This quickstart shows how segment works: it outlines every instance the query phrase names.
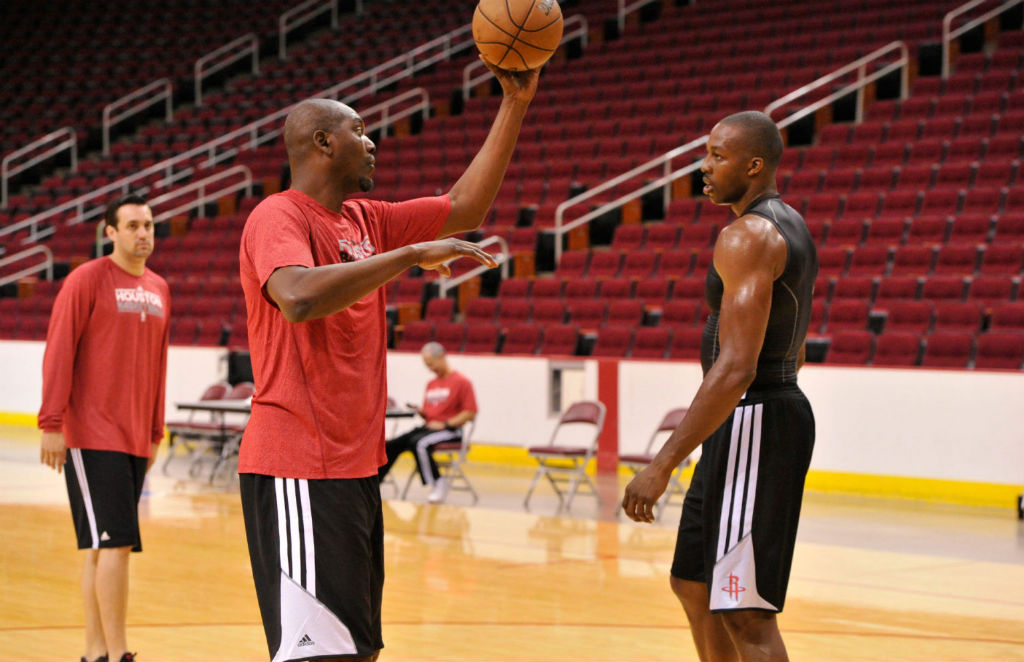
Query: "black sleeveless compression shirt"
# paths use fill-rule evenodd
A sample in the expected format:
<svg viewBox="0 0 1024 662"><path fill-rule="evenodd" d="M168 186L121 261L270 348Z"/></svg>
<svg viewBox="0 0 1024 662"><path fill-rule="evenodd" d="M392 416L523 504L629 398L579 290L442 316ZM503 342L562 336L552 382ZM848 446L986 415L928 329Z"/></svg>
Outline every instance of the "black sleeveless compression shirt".
<svg viewBox="0 0 1024 662"><path fill-rule="evenodd" d="M782 201L776 193L758 199L745 210L742 215L754 214L769 220L785 240L788 248L786 265L782 274L774 281L770 313L763 345L758 360L756 377L749 389L757 390L796 383L797 359L809 325L814 285L818 270L818 260L814 242L801 215ZM719 355L718 323L723 289L723 283L712 261L706 278L705 297L711 312L703 333L701 349L702 370L706 374Z"/></svg>

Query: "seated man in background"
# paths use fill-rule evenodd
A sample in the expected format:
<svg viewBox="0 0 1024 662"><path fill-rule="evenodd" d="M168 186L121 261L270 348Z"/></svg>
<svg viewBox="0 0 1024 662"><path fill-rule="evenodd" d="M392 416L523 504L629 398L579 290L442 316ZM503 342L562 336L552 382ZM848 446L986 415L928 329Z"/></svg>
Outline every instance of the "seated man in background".
<svg viewBox="0 0 1024 662"><path fill-rule="evenodd" d="M472 384L464 375L451 369L448 364L444 347L437 342L429 342L422 349L422 358L427 368L438 376L427 384L422 408L409 404L424 420L424 424L386 442L387 463L380 469L379 478L383 480L400 454L406 451L413 452L419 473L424 484L432 488L427 500L431 503L439 503L445 499L447 488L446 481L439 476L439 471L432 455L432 448L441 442L462 441L462 426L475 418L477 407Z"/></svg>

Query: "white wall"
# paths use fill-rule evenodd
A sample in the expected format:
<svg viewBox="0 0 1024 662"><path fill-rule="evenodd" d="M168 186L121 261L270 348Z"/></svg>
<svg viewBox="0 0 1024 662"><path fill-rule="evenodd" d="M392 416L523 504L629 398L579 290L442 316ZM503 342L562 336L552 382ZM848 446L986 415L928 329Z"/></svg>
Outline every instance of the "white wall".
<svg viewBox="0 0 1024 662"><path fill-rule="evenodd" d="M801 384L814 406L818 435L812 468L831 471L1011 484L1024 483L1024 373L849 368L809 365L800 373ZM551 397L548 359L451 355L450 363L473 381L481 411L475 434L477 442L524 446L546 441L558 416L549 412ZM692 362L622 361L619 374L619 432L622 451L642 450L652 429L668 408L688 405L702 378L698 364ZM41 389L41 342L0 341L0 364L8 378L0 381L0 412L37 413ZM168 374L168 417L173 416L173 402L195 399L208 384L225 376L224 352L219 349L171 347ZM391 352L389 356L389 392L399 403L421 401L424 384L431 376L416 353ZM597 361L583 361L583 396L597 397Z"/></svg>

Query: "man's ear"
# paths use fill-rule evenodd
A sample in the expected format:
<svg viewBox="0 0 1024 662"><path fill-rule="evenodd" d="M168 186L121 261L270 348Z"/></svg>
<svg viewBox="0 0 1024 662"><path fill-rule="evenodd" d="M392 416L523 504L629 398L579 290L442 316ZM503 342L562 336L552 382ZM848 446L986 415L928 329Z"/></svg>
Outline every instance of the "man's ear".
<svg viewBox="0 0 1024 662"><path fill-rule="evenodd" d="M761 172L764 168L765 163L763 157L753 157L750 161L747 172L748 176L754 177Z"/></svg>
<svg viewBox="0 0 1024 662"><path fill-rule="evenodd" d="M114 227L108 224L104 226L104 230L107 238L113 241L117 231Z"/></svg>
<svg viewBox="0 0 1024 662"><path fill-rule="evenodd" d="M330 151L330 140L327 132L321 129L317 129L313 135L313 141L316 148L322 151Z"/></svg>

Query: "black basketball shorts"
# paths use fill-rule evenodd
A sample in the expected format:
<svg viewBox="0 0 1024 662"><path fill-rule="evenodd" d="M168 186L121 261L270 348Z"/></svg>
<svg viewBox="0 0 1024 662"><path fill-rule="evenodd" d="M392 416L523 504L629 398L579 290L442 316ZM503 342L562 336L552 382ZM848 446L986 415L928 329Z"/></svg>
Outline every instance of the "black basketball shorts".
<svg viewBox="0 0 1024 662"><path fill-rule="evenodd" d="M93 549L131 547L134 552L142 551L138 515L138 505L143 489L148 459L121 452L70 448L66 451L65 478L79 549Z"/></svg>
<svg viewBox="0 0 1024 662"><path fill-rule="evenodd" d="M378 477L322 480L290 479L253 474L240 474L240 492L254 582L271 659L275 662L309 659L326 656L369 656L383 647L381 632L381 606L384 576L383 545L383 518Z"/></svg>
<svg viewBox="0 0 1024 662"><path fill-rule="evenodd" d="M748 393L721 427L705 443L684 502L671 574L677 578L708 583L710 611L757 609L779 612L783 609L792 561L805 479L814 445L815 425L810 405L800 390L795 388L759 394Z"/></svg>

